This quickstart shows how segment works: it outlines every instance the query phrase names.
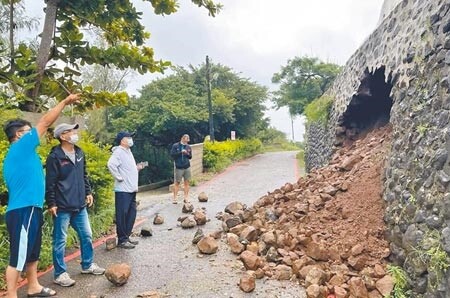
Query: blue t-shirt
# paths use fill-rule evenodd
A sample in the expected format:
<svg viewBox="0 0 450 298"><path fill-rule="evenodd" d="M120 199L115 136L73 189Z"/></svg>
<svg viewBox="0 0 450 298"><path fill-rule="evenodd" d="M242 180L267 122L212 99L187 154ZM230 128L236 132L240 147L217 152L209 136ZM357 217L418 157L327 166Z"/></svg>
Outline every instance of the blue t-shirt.
<svg viewBox="0 0 450 298"><path fill-rule="evenodd" d="M24 135L18 140L11 144L4 161L3 168L3 175L8 191L8 202L7 211L25 207L34 206L42 208L45 194L45 183L43 167L39 156L36 151L37 147L40 143L38 133L35 127L32 130Z"/></svg>

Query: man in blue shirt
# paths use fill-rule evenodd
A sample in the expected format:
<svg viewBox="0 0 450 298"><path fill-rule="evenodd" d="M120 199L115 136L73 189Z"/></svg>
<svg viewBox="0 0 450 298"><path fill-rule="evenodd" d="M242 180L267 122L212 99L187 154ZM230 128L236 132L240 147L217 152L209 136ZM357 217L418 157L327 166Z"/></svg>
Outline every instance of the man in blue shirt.
<svg viewBox="0 0 450 298"><path fill-rule="evenodd" d="M55 291L39 284L37 277L37 268L40 252L43 218L42 214L45 192L43 167L36 150L40 143L39 138L45 134L48 129L56 120L67 105L79 102L79 95L71 94L44 115L33 129L30 122L20 119L14 119L7 122L4 127L4 131L10 143L9 149L6 155L3 166L3 175L8 191L8 204L5 218L10 242L10 255L9 264L6 270L7 298L17 298L17 284L21 272L25 269L28 282L28 297L43 297L56 295Z"/></svg>

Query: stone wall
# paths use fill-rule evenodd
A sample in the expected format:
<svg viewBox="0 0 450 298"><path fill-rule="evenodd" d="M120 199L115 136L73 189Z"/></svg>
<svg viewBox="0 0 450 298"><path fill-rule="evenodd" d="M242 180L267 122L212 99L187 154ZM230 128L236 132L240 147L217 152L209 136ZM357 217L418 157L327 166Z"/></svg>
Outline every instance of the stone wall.
<svg viewBox="0 0 450 298"><path fill-rule="evenodd" d="M383 3L381 10L379 19L378 24L379 25L382 23L385 18L387 18L397 5L403 1L401 0L385 0Z"/></svg>
<svg viewBox="0 0 450 298"><path fill-rule="evenodd" d="M439 270L447 267L450 250L450 45L450 0L405 0L400 3L351 57L327 94L335 99L329 119L327 131L318 131L314 125L309 125L307 134L308 144L308 168L324 166L336 144L340 143L336 136L337 131L342 131L343 118L352 100L360 91L364 76L383 68L385 78L392 86L390 97L393 103L389 121L393 128L393 143L385 167L383 197L386 202L386 211L385 220L388 226L387 237L391 244L391 261L403 267L411 280L413 291L410 297L450 297L450 270Z"/></svg>
<svg viewBox="0 0 450 298"><path fill-rule="evenodd" d="M199 144L195 144L191 145L192 151L192 158L190 162L191 164L191 174L194 178L200 174L203 173L203 143L197 143Z"/></svg>
<svg viewBox="0 0 450 298"><path fill-rule="evenodd" d="M327 141L331 139L332 136L329 135L331 131L327 129L326 125L319 122L317 123L308 124L306 129L305 136L305 142L307 145L305 149L305 167L307 172L311 171L314 165L323 165L327 163L331 154L331 146L328 146Z"/></svg>

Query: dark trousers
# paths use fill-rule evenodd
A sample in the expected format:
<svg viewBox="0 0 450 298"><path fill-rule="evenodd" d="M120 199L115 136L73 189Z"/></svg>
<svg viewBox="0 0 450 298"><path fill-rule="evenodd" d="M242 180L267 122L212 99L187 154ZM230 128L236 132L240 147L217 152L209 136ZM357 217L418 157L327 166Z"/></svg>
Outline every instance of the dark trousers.
<svg viewBox="0 0 450 298"><path fill-rule="evenodd" d="M115 192L115 202L116 224L116 228L118 240L118 244L126 242L131 234L134 224L136 217L136 192L131 193L123 192Z"/></svg>

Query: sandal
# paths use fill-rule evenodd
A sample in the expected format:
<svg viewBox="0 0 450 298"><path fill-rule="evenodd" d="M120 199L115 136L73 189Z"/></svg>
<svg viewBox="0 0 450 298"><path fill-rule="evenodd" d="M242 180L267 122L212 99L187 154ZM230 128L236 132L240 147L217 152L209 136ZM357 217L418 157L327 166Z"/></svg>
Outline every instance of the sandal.
<svg viewBox="0 0 450 298"><path fill-rule="evenodd" d="M57 292L51 289L46 287L42 287L41 291L37 293L29 294L27 294L27 297L48 297L55 296Z"/></svg>

